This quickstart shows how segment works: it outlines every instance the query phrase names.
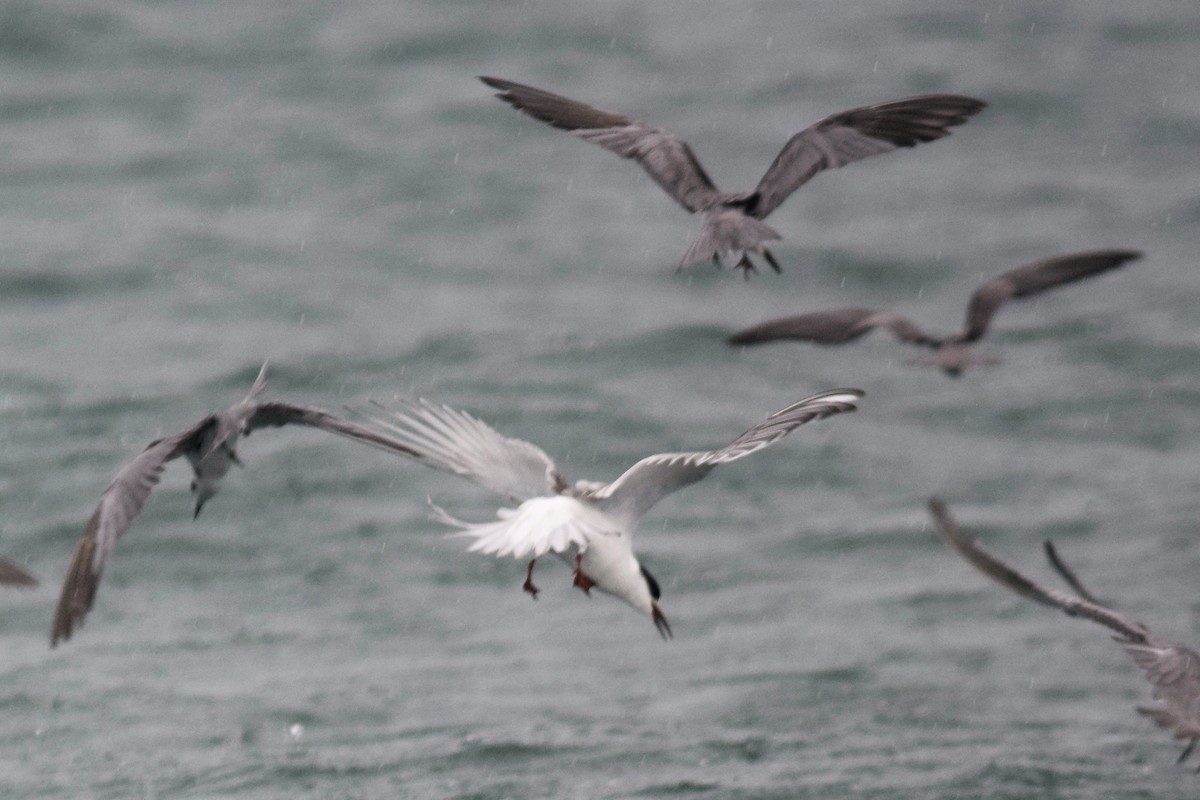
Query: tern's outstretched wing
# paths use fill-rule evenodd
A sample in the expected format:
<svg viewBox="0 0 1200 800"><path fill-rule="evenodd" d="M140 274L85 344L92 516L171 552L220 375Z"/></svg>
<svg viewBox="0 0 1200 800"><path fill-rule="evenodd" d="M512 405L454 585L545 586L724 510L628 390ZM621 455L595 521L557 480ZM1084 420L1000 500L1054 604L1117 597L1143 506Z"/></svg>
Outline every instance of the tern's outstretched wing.
<svg viewBox="0 0 1200 800"><path fill-rule="evenodd" d="M964 328L960 338L964 341L976 341L984 336L994 314L1008 299L1032 296L1053 288L1112 270L1127 262L1141 257L1142 252L1131 250L1102 250L1066 255L1035 262L1004 273L978 287L969 300Z"/></svg>
<svg viewBox="0 0 1200 800"><path fill-rule="evenodd" d="M1063 562L1051 540L1047 539L1043 543L1043 549L1049 563L1065 582L1083 599L1099 605L1100 601L1083 585L1072 569Z"/></svg>
<svg viewBox="0 0 1200 800"><path fill-rule="evenodd" d="M290 425L301 425L336 433L380 446L389 447L392 442L365 427L339 417L319 408L280 401L257 402L266 387L265 378L268 364L264 363L253 386L246 397L237 404L218 416L217 434L209 445L209 450L215 450L235 432L239 435L247 435L260 428Z"/></svg>
<svg viewBox="0 0 1200 800"><path fill-rule="evenodd" d="M1151 684L1153 697L1163 702L1162 706L1139 706L1136 711L1150 718L1160 727L1172 732L1175 738L1196 740L1200 738L1200 654L1182 645L1152 639L1145 643L1121 642Z"/></svg>
<svg viewBox="0 0 1200 800"><path fill-rule="evenodd" d="M855 340L876 328L886 328L901 341L925 345L939 341L901 315L860 308L845 308L828 310L770 320L734 333L727 339L730 345L754 345L780 340L808 341L819 344L842 344Z"/></svg>
<svg viewBox="0 0 1200 800"><path fill-rule="evenodd" d="M331 432L385 449L392 450L415 459L420 455L414 450L407 450L389 437L383 436L365 426L344 419L319 408L280 401L270 401L257 404L244 422L246 435L260 428L290 425L301 425Z"/></svg>
<svg viewBox="0 0 1200 800"><path fill-rule="evenodd" d="M987 551L960 530L941 501L935 498L928 501L936 532L970 563L986 575L1026 598L1061 609L1071 616L1080 616L1099 623L1116 632L1115 638L1143 671L1152 688L1152 696L1165 704L1159 707L1138 707L1138 711L1181 739L1200 740L1200 654L1183 645L1162 640L1152 634L1146 627L1122 614L1096 603L1046 587L1026 577ZM1076 586L1079 581L1049 546L1046 552L1056 570Z"/></svg>
<svg viewBox="0 0 1200 800"><path fill-rule="evenodd" d="M496 96L521 111L554 127L570 131L581 138L599 145L624 158L633 159L675 200L692 212L712 207L721 195L687 144L674 136L627 116L601 110L574 100L522 84L498 78L481 76L480 81L500 91Z"/></svg>
<svg viewBox="0 0 1200 800"><path fill-rule="evenodd" d="M51 646L70 638L75 627L81 623L93 604L105 563L119 539L142 510L153 488L157 485L168 462L200 447L203 439L218 423L217 416L211 415L185 431L151 443L145 450L121 469L103 494L99 503L85 527L84 533L74 552L55 614L51 637Z"/></svg>
<svg viewBox="0 0 1200 800"><path fill-rule="evenodd" d="M865 394L859 389L838 389L808 397L772 415L740 436L728 445L715 451L659 454L642 459L611 483L588 494L589 498L605 511L635 521L663 497L704 477L717 465L734 461L775 443L801 425L833 415L856 410L855 402Z"/></svg>
<svg viewBox="0 0 1200 800"><path fill-rule="evenodd" d="M797 189L821 171L836 168L872 156L949 136L949 128L963 123L986 106L984 102L973 98L954 95L926 95L848 110L826 118L796 134L789 140L761 179L747 207L747 213L759 219L765 218L777 208Z"/></svg>
<svg viewBox="0 0 1200 800"><path fill-rule="evenodd" d="M960 554L965 560L984 574L1025 598L1041 604L1058 608L1073 616L1085 617L1106 626L1126 639L1142 642L1150 635L1147 629L1120 613L1049 587L1032 580L999 559L961 531L943 502L936 498L930 498L928 505L937 534Z"/></svg>
<svg viewBox="0 0 1200 800"><path fill-rule="evenodd" d="M483 422L464 412L423 400L399 402L399 408L389 408L377 403L373 404L388 416L376 415L368 417L383 430L366 434L329 427L334 432L376 447L411 458L427 466L461 476L516 501L563 492L566 484L550 457L538 447L526 441L503 436Z"/></svg>
<svg viewBox="0 0 1200 800"><path fill-rule="evenodd" d="M35 577L19 566L6 559L0 558L0 585L6 585L22 587L31 587L35 586L39 583Z"/></svg>

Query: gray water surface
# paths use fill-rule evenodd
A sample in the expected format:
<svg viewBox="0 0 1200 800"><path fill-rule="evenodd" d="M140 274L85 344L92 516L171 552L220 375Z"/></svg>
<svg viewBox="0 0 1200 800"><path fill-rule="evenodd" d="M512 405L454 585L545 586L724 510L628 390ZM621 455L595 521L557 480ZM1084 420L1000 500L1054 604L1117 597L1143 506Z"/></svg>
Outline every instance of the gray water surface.
<svg viewBox="0 0 1200 800"><path fill-rule="evenodd" d="M1072 2L612 3L606 2L82 3L0 4L0 551L39 574L42 587L0 595L0 796L7 798L1196 798L1200 777L1172 763L1179 748L1132 709L1150 698L1141 676L1103 630L1018 600L961 564L928 530L922 501L935 492L997 553L1041 576L1040 540L1050 536L1096 592L1167 637L1200 644L1197 520L1200 189L1200 7L1190 2ZM108 480L144 445L240 398L269 357L273 396L334 408L417 394L464 409L549 451L570 478L609 480L648 453L720 446L768 413L817 390L856 385L868 391L860 413L819 423L665 501L644 520L635 545L661 583L676 639L663 643L649 622L608 597L584 598L558 563L542 566L537 604L521 592L522 564L471 555L428 517L427 496L466 519L486 519L498 503L478 487L308 430L260 431L240 447L245 463L193 524L186 466L175 463L108 567L95 610L75 640L47 649L52 608L73 547ZM834 111L914 94L951 91L985 98L990 107L946 140L820 175L773 215L783 276L672 270L696 224L633 165L510 110L474 78L499 74L636 116L686 138L723 189L750 188L791 133ZM880 334L850 348L727 348L727 332L771 317L839 306L891 307L934 329L954 330L979 279L1048 255L1102 247L1143 248L1147 257L1121 271L1001 311L984 349L1005 363L955 380L903 365L916 354Z"/></svg>

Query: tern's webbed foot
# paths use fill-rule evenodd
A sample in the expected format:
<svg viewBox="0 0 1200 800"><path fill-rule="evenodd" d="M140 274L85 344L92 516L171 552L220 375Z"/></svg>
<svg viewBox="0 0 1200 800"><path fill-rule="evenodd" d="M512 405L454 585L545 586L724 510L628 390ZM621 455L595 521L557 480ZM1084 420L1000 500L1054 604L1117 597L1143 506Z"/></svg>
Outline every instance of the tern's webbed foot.
<svg viewBox="0 0 1200 800"><path fill-rule="evenodd" d="M582 571L581 562L582 555L577 554L575 560L575 571L574 575L573 586L577 587L590 597L590 591L596 584Z"/></svg>
<svg viewBox="0 0 1200 800"><path fill-rule="evenodd" d="M590 579L581 571L576 571L573 582L573 586L577 587L590 597L590 590L595 586L594 582Z"/></svg>

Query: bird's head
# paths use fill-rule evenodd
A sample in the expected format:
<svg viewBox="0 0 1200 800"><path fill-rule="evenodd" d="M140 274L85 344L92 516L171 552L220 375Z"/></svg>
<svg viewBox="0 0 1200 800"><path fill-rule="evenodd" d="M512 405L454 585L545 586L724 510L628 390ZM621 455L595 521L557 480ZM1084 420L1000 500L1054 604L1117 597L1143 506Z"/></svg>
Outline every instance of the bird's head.
<svg viewBox="0 0 1200 800"><path fill-rule="evenodd" d="M210 499L217 493L217 489L215 485L207 482L202 482L198 480L193 480L190 485L190 489L194 499L194 510L193 519L198 518L199 514L206 502Z"/></svg>
<svg viewBox="0 0 1200 800"><path fill-rule="evenodd" d="M651 618L663 639L670 639L673 635L669 624L658 603L661 596L661 590L659 584L652 574L643 566L639 564L639 568L641 575L645 581L651 597L650 610Z"/></svg>

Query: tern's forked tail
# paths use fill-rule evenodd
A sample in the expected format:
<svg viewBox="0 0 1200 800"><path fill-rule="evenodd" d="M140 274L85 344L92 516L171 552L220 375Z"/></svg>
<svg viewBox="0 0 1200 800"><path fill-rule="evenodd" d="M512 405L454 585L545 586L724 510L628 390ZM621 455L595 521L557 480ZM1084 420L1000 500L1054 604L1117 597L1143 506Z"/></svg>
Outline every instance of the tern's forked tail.
<svg viewBox="0 0 1200 800"><path fill-rule="evenodd" d="M779 233L762 221L749 216L738 208L727 206L718 206L704 212L701 227L679 263L679 270L701 263L715 261L718 265L723 257L741 257L747 253L762 253L776 271L780 271L778 265L766 250L765 243L782 239Z"/></svg>

